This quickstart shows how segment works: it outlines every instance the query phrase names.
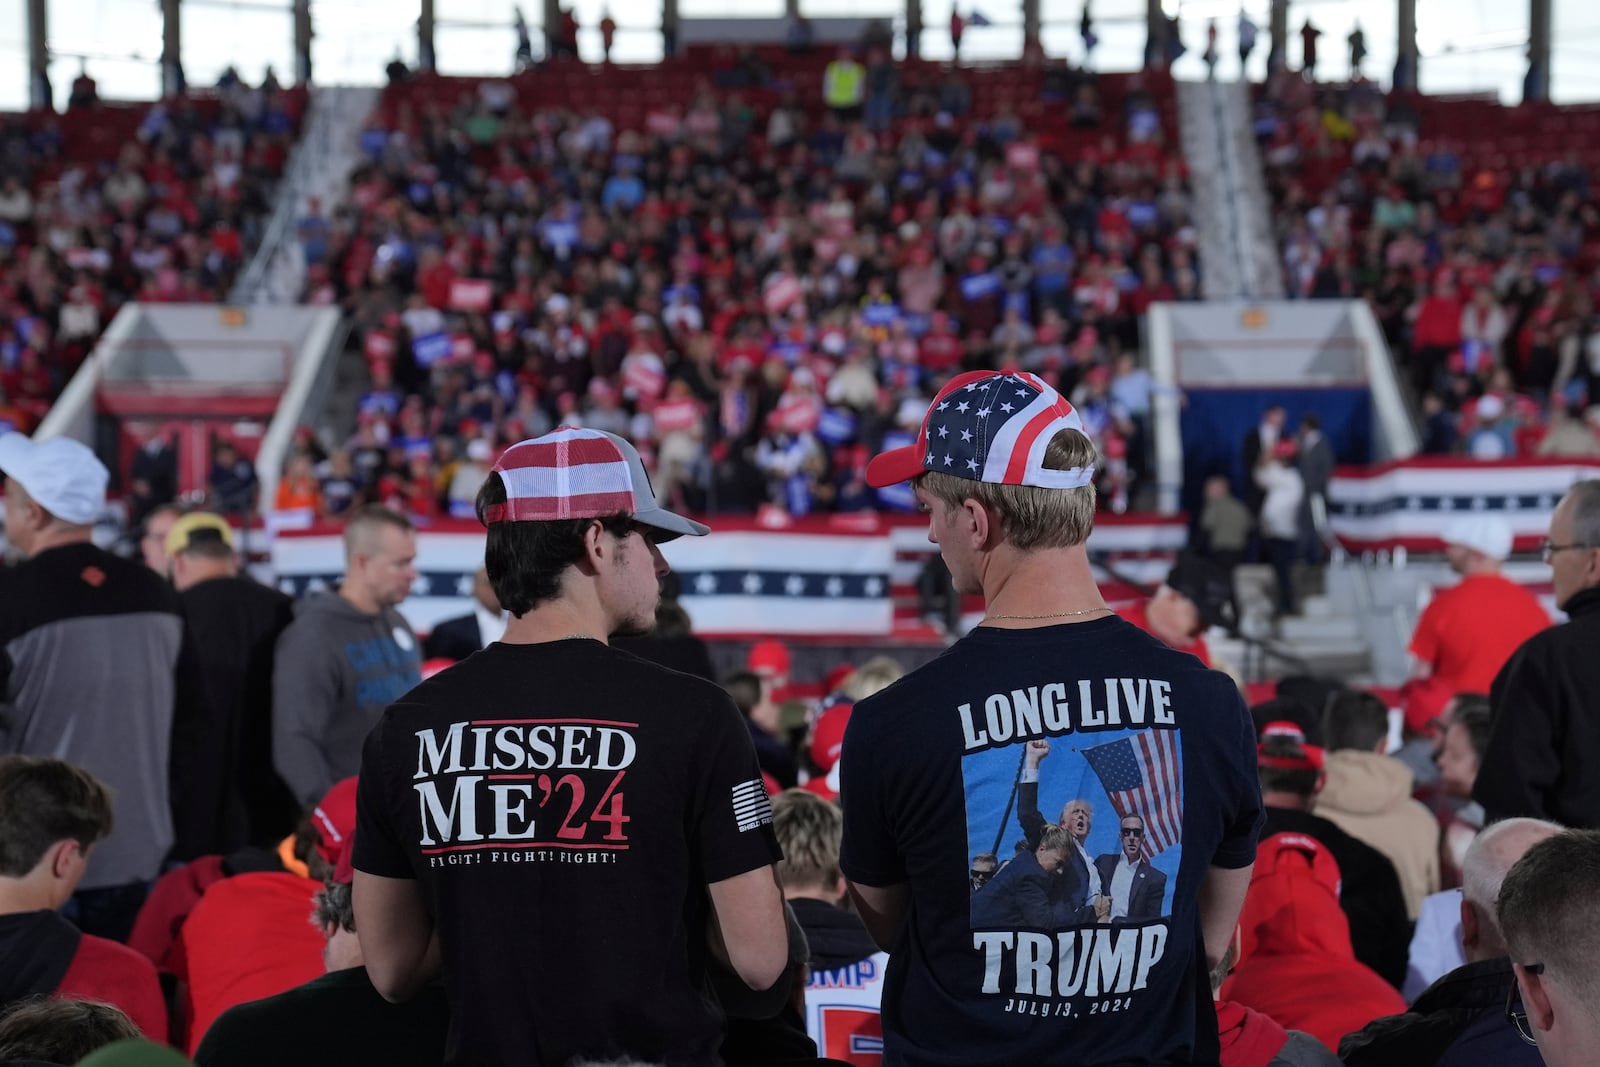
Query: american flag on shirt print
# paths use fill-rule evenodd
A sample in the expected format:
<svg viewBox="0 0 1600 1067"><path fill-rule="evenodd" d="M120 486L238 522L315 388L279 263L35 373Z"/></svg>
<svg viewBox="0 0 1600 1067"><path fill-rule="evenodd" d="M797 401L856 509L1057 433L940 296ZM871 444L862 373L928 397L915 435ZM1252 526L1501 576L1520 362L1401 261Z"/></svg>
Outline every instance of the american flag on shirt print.
<svg viewBox="0 0 1600 1067"><path fill-rule="evenodd" d="M1144 854L1150 858L1180 842L1182 834L1182 796L1179 735L1177 730L1146 730L1125 738L1084 750L1083 754L1099 778L1119 819L1132 815L1138 815L1145 823Z"/></svg>
<svg viewBox="0 0 1600 1067"><path fill-rule="evenodd" d="M1051 435L1045 433L1056 421L1074 410L1045 392L1044 383L1032 374L1023 372L974 382L936 404L927 417L928 447L923 466L971 478L1019 483L1024 469L1038 466ZM1030 453L1039 452L1030 464Z"/></svg>

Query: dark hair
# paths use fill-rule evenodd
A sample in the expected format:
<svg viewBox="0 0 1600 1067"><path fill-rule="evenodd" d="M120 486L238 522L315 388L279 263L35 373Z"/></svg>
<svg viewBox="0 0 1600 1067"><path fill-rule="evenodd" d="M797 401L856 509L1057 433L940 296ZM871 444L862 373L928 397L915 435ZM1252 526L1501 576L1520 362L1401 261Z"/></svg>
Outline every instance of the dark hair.
<svg viewBox="0 0 1600 1067"><path fill-rule="evenodd" d="M721 684L740 711L747 719L760 700L762 691L762 681L760 676L752 671L741 668L726 673L721 680Z"/></svg>
<svg viewBox="0 0 1600 1067"><path fill-rule="evenodd" d="M663 596L658 604L655 615L655 626L651 636L662 639L675 639L693 636L692 623L689 614L676 599Z"/></svg>
<svg viewBox="0 0 1600 1067"><path fill-rule="evenodd" d="M312 921L319 931L324 931L330 925L351 933L356 931L353 904L353 887L349 884L325 880L324 887L314 895Z"/></svg>
<svg viewBox="0 0 1600 1067"><path fill-rule="evenodd" d="M491 472L478 494L476 505L477 517L486 527L485 566L490 584L502 608L519 619L540 604L560 597L565 570L584 556L584 536L592 523L598 520L606 531L621 539L633 530L633 519L624 513L597 519L485 522L488 508L507 502L505 486L499 472Z"/></svg>
<svg viewBox="0 0 1600 1067"><path fill-rule="evenodd" d="M1302 674L1286 676L1277 683L1274 691L1275 697L1297 701L1311 711L1310 722L1302 725L1307 744L1320 745L1324 743L1322 713L1333 696L1346 690L1346 686L1339 681Z"/></svg>
<svg viewBox="0 0 1600 1067"><path fill-rule="evenodd" d="M1369 692L1358 690L1347 690L1330 697L1323 716L1323 731L1329 751L1348 750L1373 751L1381 740L1387 736L1389 728L1389 711L1384 702Z"/></svg>
<svg viewBox="0 0 1600 1067"><path fill-rule="evenodd" d="M304 808L300 819L295 828L292 850L294 857L308 867L308 877L323 882L334 874L334 869L317 849L324 842L315 811L317 806L315 802Z"/></svg>
<svg viewBox="0 0 1600 1067"><path fill-rule="evenodd" d="M1600 907L1600 830L1570 830L1550 837L1532 846L1510 869L1502 884L1497 903L1498 921L1513 961L1524 964L1544 963L1547 975L1568 985L1592 1017L1595 1013L1591 994L1599 968L1596 915Z"/></svg>
<svg viewBox="0 0 1600 1067"><path fill-rule="evenodd" d="M18 1002L0 1017L0 1061L24 1060L66 1065L75 1064L105 1046L124 1040L141 1038L143 1033L123 1011L109 1004L85 1000L32 998Z"/></svg>
<svg viewBox="0 0 1600 1067"><path fill-rule="evenodd" d="M1289 769L1261 766L1257 769L1262 792L1280 792L1309 798L1315 794L1320 772L1314 769ZM1292 737L1271 737L1263 742L1260 749L1262 755L1286 759L1304 759L1306 755L1305 747Z"/></svg>
<svg viewBox="0 0 1600 1067"><path fill-rule="evenodd" d="M1311 430L1320 430L1321 426L1321 420L1319 415L1314 412L1308 412L1301 417L1301 428Z"/></svg>
<svg viewBox="0 0 1600 1067"><path fill-rule="evenodd" d="M23 877L35 868L53 844L65 840L76 840L85 850L111 832L113 821L111 798L107 787L88 772L56 759L11 755L0 757L0 876Z"/></svg>
<svg viewBox="0 0 1600 1067"><path fill-rule="evenodd" d="M1268 724L1276 722L1288 722L1298 727L1308 744L1316 744L1321 735L1320 717L1301 700L1279 696L1254 704L1250 709L1257 739L1261 738L1264 729Z"/></svg>
<svg viewBox="0 0 1600 1067"><path fill-rule="evenodd" d="M1486 752L1492 716L1489 698L1480 694L1459 694L1454 699L1454 707L1449 722L1450 726L1460 726L1466 729L1474 753L1481 762Z"/></svg>

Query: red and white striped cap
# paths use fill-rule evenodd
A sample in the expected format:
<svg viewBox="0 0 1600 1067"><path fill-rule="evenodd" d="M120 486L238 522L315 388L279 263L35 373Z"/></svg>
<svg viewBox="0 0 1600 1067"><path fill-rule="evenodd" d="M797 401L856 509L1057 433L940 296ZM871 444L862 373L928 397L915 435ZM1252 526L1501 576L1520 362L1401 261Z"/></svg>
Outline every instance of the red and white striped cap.
<svg viewBox="0 0 1600 1067"><path fill-rule="evenodd" d="M535 522L596 518L625 514L664 533L655 540L666 541L681 535L704 536L711 528L660 507L636 448L620 436L593 429L563 427L538 438L523 441L506 450L491 470L501 476L507 495L506 503L487 506L482 519L487 526L502 522Z"/></svg>

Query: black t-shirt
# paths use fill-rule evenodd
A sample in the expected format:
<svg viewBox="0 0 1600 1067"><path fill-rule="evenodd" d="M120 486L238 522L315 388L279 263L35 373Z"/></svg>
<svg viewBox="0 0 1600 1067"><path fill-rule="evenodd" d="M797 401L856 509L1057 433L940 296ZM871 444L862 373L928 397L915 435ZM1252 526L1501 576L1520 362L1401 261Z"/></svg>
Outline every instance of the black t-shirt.
<svg viewBox="0 0 1600 1067"><path fill-rule="evenodd" d="M1251 865L1262 816L1251 719L1232 681L1117 617L1014 632L981 626L931 663L855 707L842 749L843 871L856 884L909 887L909 917L890 955L883 1001L885 1064L1064 1063L1079 1065L1216 1063L1219 1052L1199 921L1198 893L1207 868ZM1089 804L1090 830L1044 863L1029 861L1008 873L1008 860L1033 847L1048 824L1064 820L1073 801ZM1122 872L1119 824L1128 813L1143 819L1145 850ZM973 894L973 860L996 853L1001 872ZM1026 741L1044 739L1051 747L1034 774L1024 773ZM1124 915L1096 923L1092 899L1100 894L1121 902ZM1017 900L981 900L984 893L1017 894Z"/></svg>
<svg viewBox="0 0 1600 1067"><path fill-rule="evenodd" d="M291 1063L301 1067L350 1067L357 1064L381 1064L385 1067L436 1067L442 1060L449 1015L443 988L429 984L411 1001L399 1005L387 1003L375 990L364 966L331 972L279 995L231 1007L212 1023L196 1051L195 1062L202 1067L278 1067Z"/></svg>
<svg viewBox="0 0 1600 1067"><path fill-rule="evenodd" d="M719 686L653 665L599 642L579 639L531 645L495 644L430 679L388 709L366 742L359 789L354 867L373 875L418 879L438 931L452 1015L448 1062L563 1065L576 1055L602 1059L626 1055L669 1064L717 1064L723 1023L706 978L707 886L780 859L766 796L743 719Z"/></svg>

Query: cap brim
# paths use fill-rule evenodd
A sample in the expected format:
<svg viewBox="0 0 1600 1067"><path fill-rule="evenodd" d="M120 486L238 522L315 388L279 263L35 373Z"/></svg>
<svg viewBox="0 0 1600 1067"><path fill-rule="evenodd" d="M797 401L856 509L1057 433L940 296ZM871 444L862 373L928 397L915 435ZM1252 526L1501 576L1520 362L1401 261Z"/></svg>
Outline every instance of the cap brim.
<svg viewBox="0 0 1600 1067"><path fill-rule="evenodd" d="M662 508L658 507L653 509L636 513L631 517L635 522L653 527L666 535L655 538L658 544L672 540L680 536L705 536L711 532L710 527Z"/></svg>
<svg viewBox="0 0 1600 1067"><path fill-rule="evenodd" d="M14 476L14 470L24 465L35 446L34 442L24 434L13 431L0 435L0 473L10 477Z"/></svg>
<svg viewBox="0 0 1600 1067"><path fill-rule="evenodd" d="M871 459L866 467L865 478L868 485L875 488L883 488L910 480L923 472L921 454L925 446L914 444L885 452Z"/></svg>

